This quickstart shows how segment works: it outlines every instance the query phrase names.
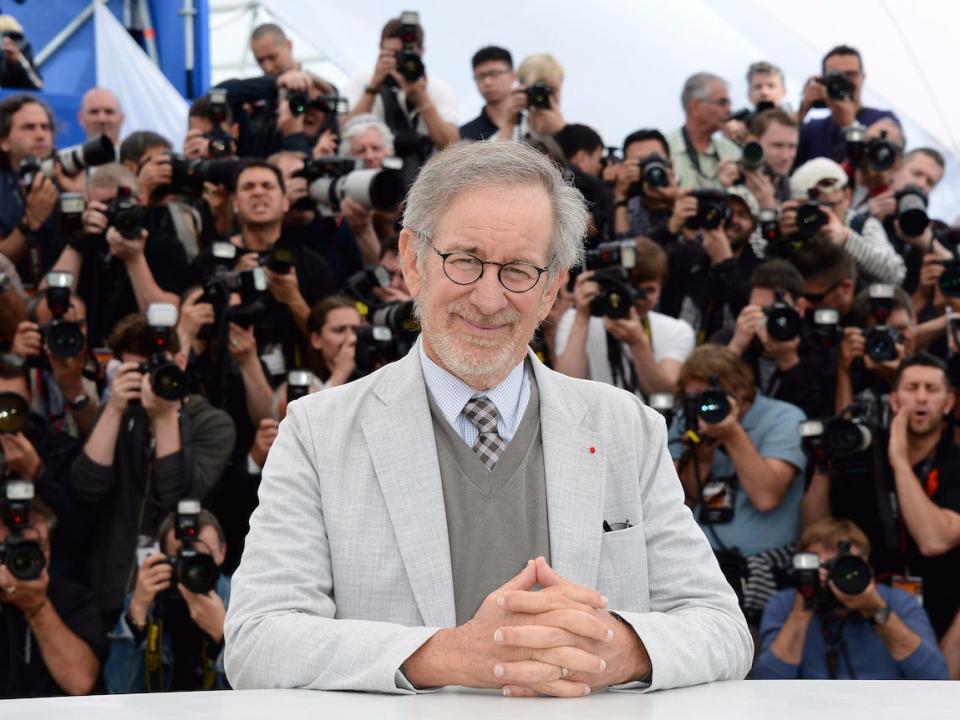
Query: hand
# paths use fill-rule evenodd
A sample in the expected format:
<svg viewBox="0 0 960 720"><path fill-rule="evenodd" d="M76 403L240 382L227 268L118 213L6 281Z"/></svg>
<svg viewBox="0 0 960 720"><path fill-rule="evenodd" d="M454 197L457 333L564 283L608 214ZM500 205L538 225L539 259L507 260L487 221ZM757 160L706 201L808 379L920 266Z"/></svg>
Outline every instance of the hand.
<svg viewBox="0 0 960 720"><path fill-rule="evenodd" d="M296 115L292 112L287 101L287 97L284 94L277 106L277 114L276 125L283 137L288 137L295 134L303 132L304 117L306 113Z"/></svg>
<svg viewBox="0 0 960 720"><path fill-rule="evenodd" d="M141 623L145 622L150 608L153 604L157 594L166 590L171 586L173 575L173 568L166 560L166 556L160 553L155 553L148 556L138 570L136 583L129 607L130 614L134 621Z"/></svg>
<svg viewBox="0 0 960 720"><path fill-rule="evenodd" d="M775 209L777 205L775 189L773 182L766 172L759 170L744 170L743 173L745 183L747 187L756 198L761 209Z"/></svg>
<svg viewBox="0 0 960 720"><path fill-rule="evenodd" d="M106 238L110 253L114 256L126 263L128 263L143 255L148 234L147 229L142 229L137 239L128 239L121 235L114 226L107 229Z"/></svg>
<svg viewBox="0 0 960 720"><path fill-rule="evenodd" d="M686 222L697 214L698 210L698 202L696 197L690 195L688 191L683 190L678 193L676 202L674 203L672 215L668 221L668 231L673 235L677 235L684 229Z"/></svg>
<svg viewBox="0 0 960 720"><path fill-rule="evenodd" d="M385 50L381 50L378 57L369 86L371 88L378 91L388 76L393 77L399 85L402 78L396 68L396 57L393 52Z"/></svg>
<svg viewBox="0 0 960 720"><path fill-rule="evenodd" d="M556 98L552 95L550 99L551 105L551 109L539 108L529 108L528 113L528 124L531 130L542 135L554 135L566 126L566 122L564 118L556 104Z"/></svg>
<svg viewBox="0 0 960 720"><path fill-rule="evenodd" d="M635 308L631 308L628 317L620 319L604 318L604 324L607 331L617 340L631 348L636 346L649 347L649 343L640 318Z"/></svg>
<svg viewBox="0 0 960 720"><path fill-rule="evenodd" d="M528 100L525 90L519 87L513 89L508 97L505 106L505 117L508 123L512 126L516 121L516 116L526 109Z"/></svg>
<svg viewBox="0 0 960 720"><path fill-rule="evenodd" d="M401 76L401 87L405 93L409 104L416 108L423 108L430 104L431 101L427 89L427 79L425 75L411 83Z"/></svg>
<svg viewBox="0 0 960 720"><path fill-rule="evenodd" d="M766 316L762 308L756 305L747 305L741 311L736 320L733 337L728 344L728 348L740 356L747 350L760 327L766 323Z"/></svg>
<svg viewBox="0 0 960 720"><path fill-rule="evenodd" d="M864 619L872 618L876 612L886 606L885 602L878 592L874 581L872 580L866 589L861 593L857 595L848 595L840 591L832 580L829 583L829 587L841 604L861 614Z"/></svg>
<svg viewBox="0 0 960 720"><path fill-rule="evenodd" d="M804 86L803 95L801 103L800 116L805 115L816 103L823 102L825 103L827 99L826 88L824 84L819 81L819 78L814 76L807 79Z"/></svg>
<svg viewBox="0 0 960 720"><path fill-rule="evenodd" d="M83 221L84 233L88 235L97 236L104 235L107 229L109 222L107 215L108 208L105 203L95 200L88 200L82 216Z"/></svg>
<svg viewBox="0 0 960 720"><path fill-rule="evenodd" d="M5 466L9 474L14 477L20 476L25 479L34 480L38 477L42 468L42 462L36 450L29 439L19 432L14 434L0 434L0 448L3 452Z"/></svg>
<svg viewBox="0 0 960 720"><path fill-rule="evenodd" d="M854 327L848 327L843 329L843 336L840 347L838 358L838 369L843 372L848 372L856 359L864 357L865 349L865 337L863 332L860 328Z"/></svg>
<svg viewBox="0 0 960 720"><path fill-rule="evenodd" d="M141 382L141 402L150 420L156 422L157 420L175 418L181 405L181 400L167 400L158 396L154 391L151 382L150 374L143 374Z"/></svg>
<svg viewBox="0 0 960 720"><path fill-rule="evenodd" d="M335 155L336 153L338 136L328 129L323 132L320 136L313 148L312 155L316 158Z"/></svg>
<svg viewBox="0 0 960 720"><path fill-rule="evenodd" d="M293 177L286 181L286 197L292 210L296 202L309 195L309 190L306 178L302 177Z"/></svg>
<svg viewBox="0 0 960 720"><path fill-rule="evenodd" d="M381 301L385 303L397 301L401 302L405 302L413 298L403 288L390 286L385 288L377 287L372 288L374 295Z"/></svg>
<svg viewBox="0 0 960 720"><path fill-rule="evenodd" d="M841 219L836 214L833 209L827 206L821 206L820 211L827 215L828 221L823 227L820 232L830 241L835 244L842 247L847 243L851 231Z"/></svg>
<svg viewBox="0 0 960 720"><path fill-rule="evenodd" d="M594 281L595 271L586 271L579 274L575 281L573 291L573 301L577 314L587 318L591 316L590 304L600 293L600 287L598 283Z"/></svg>
<svg viewBox="0 0 960 720"><path fill-rule="evenodd" d="M628 159L616 166L616 177L614 185L614 196L616 200L623 200L627 199L630 188L634 183L640 182L640 175L639 162L636 160Z"/></svg>
<svg viewBox="0 0 960 720"><path fill-rule="evenodd" d="M67 400L72 400L86 392L83 383L83 371L86 365L87 355L82 351L71 357L61 357L48 351L47 355L55 382Z"/></svg>
<svg viewBox="0 0 960 720"><path fill-rule="evenodd" d="M197 129L190 129L186 134L183 146L183 155L188 159L195 159L208 157L209 153L209 141L201 130Z"/></svg>
<svg viewBox="0 0 960 720"><path fill-rule="evenodd" d="M744 143L749 133L747 126L743 121L736 119L731 119L726 121L722 129L722 133L726 138L739 145Z"/></svg>
<svg viewBox="0 0 960 720"><path fill-rule="evenodd" d="M277 436L279 423L278 421L272 418L262 418L259 423L250 452L253 462L262 468L265 464L268 453Z"/></svg>
<svg viewBox="0 0 960 720"><path fill-rule="evenodd" d="M716 265L724 261L734 257L733 251L729 239L722 225L720 227L710 230L704 229L702 236L702 241L703 247L709 256L712 265Z"/></svg>
<svg viewBox="0 0 960 720"><path fill-rule="evenodd" d="M152 157L145 161L138 172L138 180L141 196L141 202L148 204L157 188L169 184L172 180L172 167L170 155L164 154Z"/></svg>
<svg viewBox="0 0 960 720"><path fill-rule="evenodd" d="M59 198L59 191L54 183L41 172L37 172L26 198L24 212L24 220L34 230L39 229L52 214Z"/></svg>
<svg viewBox="0 0 960 720"><path fill-rule="evenodd" d="M17 65L19 64L20 52L19 48L15 42L9 37L3 37L2 49L6 57L6 61L11 64Z"/></svg>
<svg viewBox="0 0 960 720"><path fill-rule="evenodd" d="M291 267L285 274L276 273L267 268L265 271L267 279L268 289L277 301L288 306L302 299L299 289L299 283L295 269Z"/></svg>
<svg viewBox="0 0 960 720"><path fill-rule="evenodd" d="M257 360L257 346L253 327L246 328L231 322L228 329L229 345L229 350L230 354L238 364L242 365L248 362Z"/></svg>
<svg viewBox="0 0 960 720"><path fill-rule="evenodd" d="M200 302L204 292L200 289L196 289L181 304L177 328L178 334L181 339L181 347L186 348L197 338L202 327L213 324L216 320L215 312L212 304L207 302Z"/></svg>
<svg viewBox="0 0 960 720"><path fill-rule="evenodd" d="M727 395L731 410L723 420L718 423L708 423L701 419L698 419L700 435L712 438L722 443L730 439L736 434L740 427L739 420L739 402L732 395Z"/></svg>
<svg viewBox="0 0 960 720"><path fill-rule="evenodd" d="M203 192L203 198L207 203L213 216L217 217L226 212L229 218L231 193L226 187L205 181Z"/></svg>
<svg viewBox="0 0 960 720"><path fill-rule="evenodd" d="M934 291L937 287L939 279L946 269L936 254L928 254L923 257L918 283L918 291L921 291L928 295Z"/></svg>
<svg viewBox="0 0 960 720"><path fill-rule="evenodd" d="M41 355L43 348L43 340L37 324L26 319L18 324L11 346L11 352L23 358L36 357Z"/></svg>
<svg viewBox="0 0 960 720"><path fill-rule="evenodd" d="M134 362L124 362L118 369L111 383L111 390L108 405L119 413L123 413L131 401L139 401L141 396L141 389L144 376L139 369L139 364Z"/></svg>
<svg viewBox="0 0 960 720"><path fill-rule="evenodd" d="M254 252L247 252L240 256L235 265L234 270L238 272L253 269L260 266L260 257L258 253Z"/></svg>
<svg viewBox="0 0 960 720"><path fill-rule="evenodd" d="M888 458L892 467L896 468L898 464L904 463L909 465L909 446L908 435L909 413L902 406L895 414L891 422L889 434L888 449Z"/></svg>
<svg viewBox="0 0 960 720"><path fill-rule="evenodd" d="M26 616L31 616L38 611L48 602L47 593L49 582L49 575L45 567L38 578L28 581L15 578L6 566L0 564L0 601L15 607Z"/></svg>
<svg viewBox="0 0 960 720"><path fill-rule="evenodd" d="M733 160L725 160L719 163L717 170L717 180L722 186L726 188L736 184L741 174L739 163Z"/></svg>
<svg viewBox="0 0 960 720"><path fill-rule="evenodd" d="M868 204L870 215L882 221L897 212L897 202L892 189L889 189L869 199Z"/></svg>
<svg viewBox="0 0 960 720"><path fill-rule="evenodd" d="M346 383L354 373L356 367L355 354L357 342L356 336L351 334L339 348L333 360L333 367L330 368L331 374L330 381L332 386L340 385Z"/></svg>
<svg viewBox="0 0 960 720"><path fill-rule="evenodd" d="M780 209L779 217L781 233L785 237L789 237L797 233L798 229L797 220L797 210L802 203L798 200L788 200L781 204Z"/></svg>
<svg viewBox="0 0 960 720"><path fill-rule="evenodd" d="M178 583L177 588L187 604L191 620L218 645L223 639L223 628L226 614L226 610L223 601L215 591L211 591L204 595L194 593L186 589L183 585Z"/></svg>
<svg viewBox="0 0 960 720"><path fill-rule="evenodd" d="M367 230L372 230L372 212L356 201L346 196L340 203L340 208L346 221L355 235Z"/></svg>
<svg viewBox="0 0 960 720"><path fill-rule="evenodd" d="M312 80L308 74L299 70L290 70L283 73L276 79L276 87L286 89L296 93L309 93L312 86Z"/></svg>

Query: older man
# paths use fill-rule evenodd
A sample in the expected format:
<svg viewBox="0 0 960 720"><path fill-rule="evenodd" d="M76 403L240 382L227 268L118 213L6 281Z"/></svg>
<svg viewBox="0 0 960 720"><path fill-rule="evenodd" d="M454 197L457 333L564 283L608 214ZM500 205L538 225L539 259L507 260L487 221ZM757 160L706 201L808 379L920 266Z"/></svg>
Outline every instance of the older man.
<svg viewBox="0 0 960 720"><path fill-rule="evenodd" d="M112 142L115 148L119 149L121 131L125 118L118 97L112 92L104 88L93 87L84 94L78 114L78 120L88 139L106 135Z"/></svg>
<svg viewBox="0 0 960 720"><path fill-rule="evenodd" d="M611 387L563 377L545 368L526 346L581 254L587 216L583 200L546 158L527 146L510 143L474 143L450 148L427 163L408 196L400 245L404 276L418 307L422 338L406 357L357 382L291 403L264 471L247 547L235 579L226 628L226 668L233 687L296 687L404 693L450 685L500 689L506 695L581 696L602 687L657 689L745 675L753 650L744 621L703 536L683 504L681 489L666 450L665 423L637 399Z"/></svg>

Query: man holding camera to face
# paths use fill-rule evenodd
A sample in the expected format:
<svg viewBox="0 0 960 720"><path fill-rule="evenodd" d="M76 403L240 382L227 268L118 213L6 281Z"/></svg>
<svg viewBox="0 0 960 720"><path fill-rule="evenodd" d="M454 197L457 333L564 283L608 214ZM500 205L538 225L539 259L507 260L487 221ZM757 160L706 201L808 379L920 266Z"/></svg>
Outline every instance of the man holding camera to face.
<svg viewBox="0 0 960 720"><path fill-rule="evenodd" d="M89 564L91 579L99 592L98 603L109 628L116 622L134 565L136 548L154 533L163 516L184 496L203 498L220 478L234 445L234 425L229 416L198 395L187 395L186 358L180 351L174 327L178 318L175 307L155 303L148 308L147 316L131 315L119 322L109 341L118 362L113 367L108 397L81 454L73 464L71 487L76 498L100 510L104 519L96 534Z"/></svg>
<svg viewBox="0 0 960 720"><path fill-rule="evenodd" d="M761 652L753 668L756 679L795 679L924 680L947 679L947 669L927 617L914 598L902 590L876 583L869 563L870 543L863 531L849 520L824 519L807 528L801 536L791 578L797 589L783 590L770 600L764 611L761 627Z"/></svg>

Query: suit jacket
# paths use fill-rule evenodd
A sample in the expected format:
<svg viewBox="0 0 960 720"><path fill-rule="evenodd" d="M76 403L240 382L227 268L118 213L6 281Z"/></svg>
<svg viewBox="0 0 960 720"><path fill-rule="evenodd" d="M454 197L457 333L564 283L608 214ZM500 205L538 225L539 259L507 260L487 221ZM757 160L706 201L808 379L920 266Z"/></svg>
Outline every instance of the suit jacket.
<svg viewBox="0 0 960 720"><path fill-rule="evenodd" d="M227 677L234 688L301 688L401 692L412 691L398 669L436 631L456 625L450 552L436 444L417 347L404 358L358 381L291 402L267 461L241 564L234 576L225 630ZM754 650L745 620L704 536L684 503L681 486L668 452L664 419L629 393L605 384L570 378L549 370L530 354L539 391L552 566L565 577L607 595L610 608L637 631L652 660L652 690L746 676ZM628 520L634 527L603 534L602 523Z"/></svg>

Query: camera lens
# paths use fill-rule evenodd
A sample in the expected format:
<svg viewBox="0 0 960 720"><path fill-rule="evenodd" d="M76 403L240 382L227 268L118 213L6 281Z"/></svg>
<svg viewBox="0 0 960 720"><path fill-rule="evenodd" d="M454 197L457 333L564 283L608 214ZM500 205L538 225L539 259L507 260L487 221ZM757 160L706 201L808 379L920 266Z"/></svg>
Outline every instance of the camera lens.
<svg viewBox="0 0 960 720"><path fill-rule="evenodd" d="M15 578L26 581L35 580L40 576L46 564L45 558L39 544L34 541L17 538L12 538L8 541L4 564Z"/></svg>
<svg viewBox="0 0 960 720"><path fill-rule="evenodd" d="M26 400L18 394L10 392L0 392L0 433L19 433L26 427L30 412L30 408Z"/></svg>
<svg viewBox="0 0 960 720"><path fill-rule="evenodd" d="M890 329L877 327L871 330L867 335L865 346L865 350L868 356L876 362L887 362L897 358L896 340L898 339Z"/></svg>
<svg viewBox="0 0 960 720"><path fill-rule="evenodd" d="M204 595L215 589L220 575L220 570L211 556L191 549L182 549L179 560L179 581L191 592Z"/></svg>
<svg viewBox="0 0 960 720"><path fill-rule="evenodd" d="M744 169L755 170L761 168L764 163L764 151L762 145L757 142L749 142L743 145L741 163Z"/></svg>
<svg viewBox="0 0 960 720"><path fill-rule="evenodd" d="M181 399L187 394L186 381L186 375L178 366L172 363L163 363L151 373L151 387L157 396L170 401Z"/></svg>
<svg viewBox="0 0 960 720"><path fill-rule="evenodd" d="M870 446L872 439L870 431L864 426L843 418L839 418L831 421L828 425L824 434L824 446L827 453L830 457L844 457L863 450Z"/></svg>
<svg viewBox="0 0 960 720"><path fill-rule="evenodd" d="M865 591L872 578L871 570L863 559L854 555L841 555L835 559L830 572L830 578L839 591L847 595L858 595Z"/></svg>
<svg viewBox="0 0 960 720"><path fill-rule="evenodd" d="M709 390L699 394L696 406L698 415L707 423L714 424L721 422L728 416L731 410L730 404L725 392L721 390Z"/></svg>
<svg viewBox="0 0 960 720"><path fill-rule="evenodd" d="M799 335L801 320L799 314L795 309L784 304L778 307L772 307L769 311L766 325L768 334L775 340L782 342L793 340Z"/></svg>
<svg viewBox="0 0 960 720"><path fill-rule="evenodd" d="M808 203L798 207L796 211L796 216L797 234L806 239L812 238L828 221L827 215L822 211L818 205L812 203Z"/></svg>
<svg viewBox="0 0 960 720"><path fill-rule="evenodd" d="M47 334L47 344L51 353L61 358L73 358L82 352L85 342L83 334L78 324L67 321L52 321Z"/></svg>

